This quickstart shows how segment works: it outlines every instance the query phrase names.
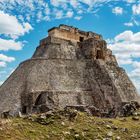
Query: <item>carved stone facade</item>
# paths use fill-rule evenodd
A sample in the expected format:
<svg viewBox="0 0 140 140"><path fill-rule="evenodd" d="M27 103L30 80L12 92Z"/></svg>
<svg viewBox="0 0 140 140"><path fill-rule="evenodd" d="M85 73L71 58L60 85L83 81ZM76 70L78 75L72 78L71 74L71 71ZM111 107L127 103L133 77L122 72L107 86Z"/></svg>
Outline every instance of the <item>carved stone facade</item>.
<svg viewBox="0 0 140 140"><path fill-rule="evenodd" d="M20 111L25 114L30 113L46 112L51 109L61 109L67 106L75 105L85 105L94 106L104 111L105 111L114 106L119 107L123 101L124 102L138 99L138 95L136 90L134 86L123 69L119 67L115 58L111 51L107 47L106 43L101 36L95 33L81 31L76 28L64 25L60 25L59 27L53 28L49 30L49 36L46 38L40 41L40 44L37 48L32 58L26 61L21 63L19 66L11 75L0 88L0 113L6 111L10 111L11 114L16 115Z"/></svg>

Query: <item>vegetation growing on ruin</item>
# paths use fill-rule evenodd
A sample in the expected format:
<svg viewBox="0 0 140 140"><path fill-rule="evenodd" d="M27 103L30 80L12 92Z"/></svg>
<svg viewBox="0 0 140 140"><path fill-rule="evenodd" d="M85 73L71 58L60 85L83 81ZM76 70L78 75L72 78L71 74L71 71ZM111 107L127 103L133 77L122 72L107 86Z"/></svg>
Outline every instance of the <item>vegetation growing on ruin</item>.
<svg viewBox="0 0 140 140"><path fill-rule="evenodd" d="M19 118L3 119L0 120L0 140L97 140L105 140L105 138L109 138L109 140L139 140L140 138L140 119L139 115L125 118L117 118L113 119L105 118L92 117L87 115L87 114L79 112L76 112L77 115L70 118L66 116L60 114L50 115L49 117L41 116L32 116Z"/></svg>

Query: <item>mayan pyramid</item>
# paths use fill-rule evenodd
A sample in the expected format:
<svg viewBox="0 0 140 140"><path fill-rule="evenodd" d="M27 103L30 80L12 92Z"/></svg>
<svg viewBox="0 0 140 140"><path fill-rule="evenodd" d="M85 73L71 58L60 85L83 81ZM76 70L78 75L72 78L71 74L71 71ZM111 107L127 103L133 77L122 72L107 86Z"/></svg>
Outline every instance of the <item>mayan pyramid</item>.
<svg viewBox="0 0 140 140"><path fill-rule="evenodd" d="M58 27L53 28L48 31L48 37L47 37L40 41L40 43L32 57L32 58L21 63L18 67L4 83L0 88L0 113L6 111L10 111L11 114L17 114L19 111L25 114L29 113L40 112L44 112L51 109L61 109L67 106L81 105L85 105L94 106L100 109L105 110L113 106L119 107L122 102L135 101L137 100L138 96L136 89L126 73L125 70L118 66L116 59L111 50L107 48L107 43L103 39L101 35L91 32L85 32L78 29L74 27L65 25L61 25Z"/></svg>

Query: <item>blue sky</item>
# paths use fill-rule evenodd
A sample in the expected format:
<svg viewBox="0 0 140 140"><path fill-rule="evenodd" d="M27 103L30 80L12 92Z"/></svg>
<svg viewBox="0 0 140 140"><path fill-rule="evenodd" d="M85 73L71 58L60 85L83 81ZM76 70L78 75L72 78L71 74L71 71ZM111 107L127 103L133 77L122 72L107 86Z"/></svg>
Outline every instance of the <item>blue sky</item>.
<svg viewBox="0 0 140 140"><path fill-rule="evenodd" d="M92 31L101 34L108 43L108 48L110 48L116 56L120 66L124 68L127 72L137 88L140 94L140 36L140 0L23 0L0 0L0 83L2 84L6 79L21 62L31 57L39 43L39 40L47 36L47 30L51 28L60 24L66 24L74 26L86 31Z"/></svg>

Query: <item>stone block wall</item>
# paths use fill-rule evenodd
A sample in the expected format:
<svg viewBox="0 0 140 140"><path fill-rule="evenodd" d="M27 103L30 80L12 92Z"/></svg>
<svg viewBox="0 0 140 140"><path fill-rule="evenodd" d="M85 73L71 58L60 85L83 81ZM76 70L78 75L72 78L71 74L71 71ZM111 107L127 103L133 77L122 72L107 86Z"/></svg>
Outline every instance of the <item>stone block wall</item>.
<svg viewBox="0 0 140 140"><path fill-rule="evenodd" d="M101 39L102 38L101 35L99 35L95 33L90 32L86 32L79 30L76 28L64 25L61 25L61 26L54 28L50 29L48 33L49 35L50 36L63 39L68 40L74 41L77 42L81 42L89 38Z"/></svg>

